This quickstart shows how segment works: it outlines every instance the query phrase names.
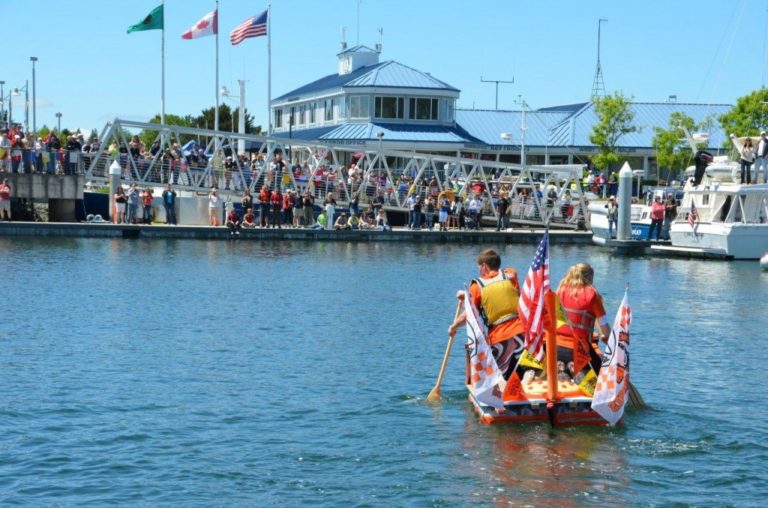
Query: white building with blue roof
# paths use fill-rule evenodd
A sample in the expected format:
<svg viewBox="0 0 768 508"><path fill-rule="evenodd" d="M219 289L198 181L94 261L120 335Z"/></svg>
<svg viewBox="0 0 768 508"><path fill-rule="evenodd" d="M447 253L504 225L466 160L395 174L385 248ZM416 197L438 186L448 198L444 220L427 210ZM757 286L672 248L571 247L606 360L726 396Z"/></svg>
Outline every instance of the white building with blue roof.
<svg viewBox="0 0 768 508"><path fill-rule="evenodd" d="M360 45L338 52L338 71L275 98L271 103L273 130L278 137L340 145L344 144L374 147L379 142L392 149L450 153L516 163L521 161L523 111L500 111L457 109L460 90L426 73L391 60L380 62L381 48L378 44L376 50ZM588 140L597 119L592 102L586 102L525 111L525 137L526 163L533 164L587 163L599 150ZM716 119L733 107L726 104L690 104L669 100L662 102L633 102L631 108L634 114L633 124L637 130L622 137L617 150L632 166L652 174L657 168L652 140L655 126L667 128L672 112L681 112L693 118L696 123L708 125L710 150L717 151L724 143L726 136ZM506 140L501 138L501 133L510 133Z"/></svg>

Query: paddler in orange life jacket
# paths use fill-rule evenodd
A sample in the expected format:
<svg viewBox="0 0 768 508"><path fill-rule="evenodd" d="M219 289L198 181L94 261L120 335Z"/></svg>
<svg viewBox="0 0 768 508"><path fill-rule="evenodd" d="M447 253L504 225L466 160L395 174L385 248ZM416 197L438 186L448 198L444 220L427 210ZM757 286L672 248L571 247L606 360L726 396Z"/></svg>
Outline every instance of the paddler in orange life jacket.
<svg viewBox="0 0 768 508"><path fill-rule="evenodd" d="M481 252L476 259L480 277L471 281L468 292L488 328L488 341L497 364L505 379L509 378L523 349L524 341L523 327L518 316L519 285L516 271L511 268L501 269L501 258L495 250L488 249ZM466 323L466 314L462 311L450 326L448 332L450 336L454 336L457 330ZM457 298L462 302L465 295L464 291L458 291Z"/></svg>
<svg viewBox="0 0 768 508"><path fill-rule="evenodd" d="M594 325L597 321L604 343L610 333L610 329L601 297L593 285L594 270L588 263L580 263L571 267L561 281L557 290L557 294L564 316L559 313L557 330L558 360L563 362L574 379L581 373L587 372L590 365L596 374L599 373L601 362L599 354L592 345Z"/></svg>

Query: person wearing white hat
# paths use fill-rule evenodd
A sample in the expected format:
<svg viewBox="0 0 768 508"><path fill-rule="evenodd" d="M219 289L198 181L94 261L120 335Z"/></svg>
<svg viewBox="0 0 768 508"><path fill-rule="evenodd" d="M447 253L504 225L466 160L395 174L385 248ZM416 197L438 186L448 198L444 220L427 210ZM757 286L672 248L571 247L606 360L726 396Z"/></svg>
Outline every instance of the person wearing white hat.
<svg viewBox="0 0 768 508"><path fill-rule="evenodd" d="M768 183L768 141L765 131L761 131L759 140L757 144L756 151L755 171L754 178L754 183L758 183L761 167L763 170L763 183Z"/></svg>

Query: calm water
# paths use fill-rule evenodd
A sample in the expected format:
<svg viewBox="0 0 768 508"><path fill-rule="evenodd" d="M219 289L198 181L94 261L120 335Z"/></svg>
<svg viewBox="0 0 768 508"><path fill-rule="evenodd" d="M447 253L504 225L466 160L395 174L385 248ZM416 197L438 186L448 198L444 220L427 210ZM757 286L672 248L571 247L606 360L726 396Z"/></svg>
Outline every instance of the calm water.
<svg viewBox="0 0 768 508"><path fill-rule="evenodd" d="M766 350L768 275L760 273L758 263L619 258L590 248L553 246L553 274L557 280L571 263L590 260L612 320L627 280L633 309L632 379L653 409L628 413L625 426L615 429L549 429L545 426L497 427L479 425L463 390L463 347L454 347L443 391L446 400L435 407L422 401L435 382L455 304L454 294L474 273L473 258L479 247L389 244L289 243L0 238L0 254L4 258L0 328L0 504L40 505L117 504L347 506L666 504L763 505L768 487L768 415L760 375L768 361ZM535 246L501 246L505 262L525 274Z"/></svg>

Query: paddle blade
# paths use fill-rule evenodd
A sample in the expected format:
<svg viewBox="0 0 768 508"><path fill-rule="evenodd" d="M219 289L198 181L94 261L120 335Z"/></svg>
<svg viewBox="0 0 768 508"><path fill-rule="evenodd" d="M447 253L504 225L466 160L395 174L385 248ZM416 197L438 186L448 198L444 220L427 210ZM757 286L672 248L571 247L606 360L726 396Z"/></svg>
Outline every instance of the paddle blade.
<svg viewBox="0 0 768 508"><path fill-rule="evenodd" d="M441 399L441 391L439 386L435 386L429 393L426 399L427 401L432 402L439 402Z"/></svg>

